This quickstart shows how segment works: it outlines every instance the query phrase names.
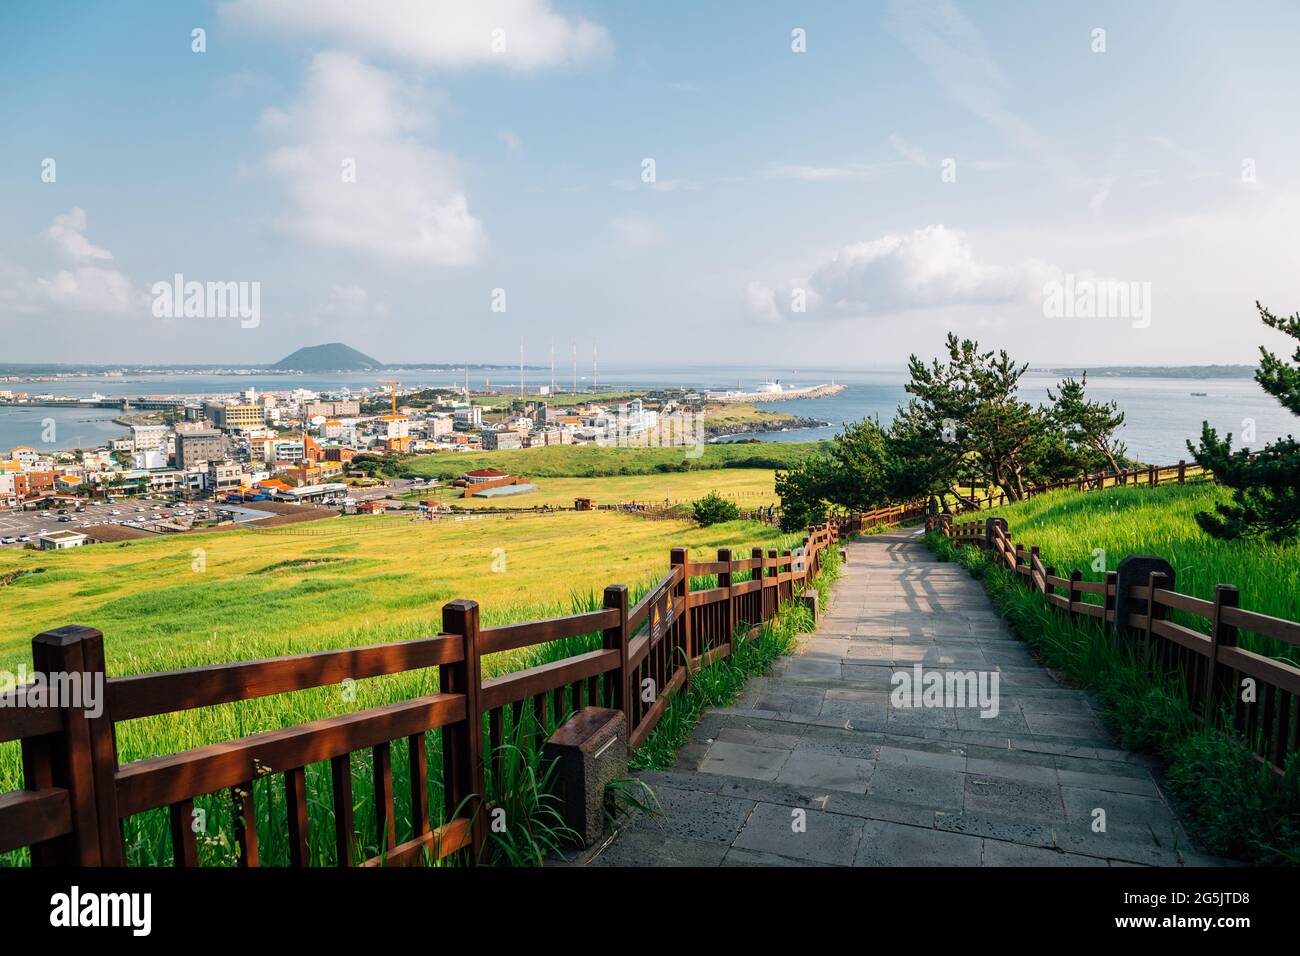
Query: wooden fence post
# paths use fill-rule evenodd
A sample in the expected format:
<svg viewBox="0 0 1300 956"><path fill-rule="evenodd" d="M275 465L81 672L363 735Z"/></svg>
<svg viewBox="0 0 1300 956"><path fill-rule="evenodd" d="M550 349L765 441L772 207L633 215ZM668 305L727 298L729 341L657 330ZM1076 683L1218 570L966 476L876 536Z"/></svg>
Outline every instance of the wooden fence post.
<svg viewBox="0 0 1300 956"><path fill-rule="evenodd" d="M670 565L681 567L681 579L675 587L671 598L674 604L679 596L682 600L682 627L685 675L685 687L689 688L691 681L691 666L695 656L692 616L689 607L690 581L688 573L688 549L681 547L674 547L670 555ZM671 680L671 668L670 674L665 676L665 680Z"/></svg>
<svg viewBox="0 0 1300 956"><path fill-rule="evenodd" d="M624 712L629 735L633 729L629 690L630 674L628 664L628 638L629 600L627 585L608 585L604 591L603 607L619 611L619 623L603 631L603 648L617 650L619 654L618 670L609 678L613 685L611 689L612 708Z"/></svg>
<svg viewBox="0 0 1300 956"><path fill-rule="evenodd" d="M1144 630L1144 651L1149 650L1153 642L1153 627L1155 622L1166 618L1166 606L1157 603L1155 599L1155 590L1160 589L1168 589L1170 582L1169 576L1159 571L1152 571L1149 575L1148 584L1149 592L1146 619Z"/></svg>
<svg viewBox="0 0 1300 956"><path fill-rule="evenodd" d="M32 847L32 861L35 866L97 866L103 863L103 842L98 816L97 777L93 754L90 720L82 701L64 701L63 727L60 733L25 739L22 744L22 758L26 789L56 787L68 790L72 831L65 836ZM40 633L32 641L33 670L48 676L80 674L79 680L96 679L89 669L96 656L87 645L99 640L98 660L102 661L102 635L98 630L79 626L67 626ZM97 679L103 681L102 664Z"/></svg>
<svg viewBox="0 0 1300 956"><path fill-rule="evenodd" d="M731 569L732 553L731 548L720 548L717 552L717 561L728 563L728 571L718 574L718 587L727 589L725 622L726 632L725 640L730 652L733 644L736 626L736 617L735 600L732 590L732 573Z"/></svg>
<svg viewBox="0 0 1300 956"><path fill-rule="evenodd" d="M1103 630L1109 617L1111 621L1115 620L1115 611L1117 594L1111 592L1116 589L1118 578L1117 572L1107 571L1104 578L1105 590L1103 594L1103 607L1105 613L1103 617ZM1110 633L1114 634L1116 630L1112 628Z"/></svg>
<svg viewBox="0 0 1300 956"><path fill-rule="evenodd" d="M1236 713L1235 703L1237 691L1228 677L1228 672L1219 673L1218 656L1220 647L1237 646L1237 627L1223 621L1222 610L1227 607L1239 607L1239 592L1235 586L1221 584L1215 586L1214 603L1211 621L1209 668L1207 672L1203 718L1208 722L1215 718L1219 706L1228 699L1235 701L1231 712Z"/></svg>
<svg viewBox="0 0 1300 956"><path fill-rule="evenodd" d="M1078 587L1078 583L1082 580L1082 571L1075 569L1070 572L1069 579L1070 583L1069 590L1069 613L1071 620L1077 620L1078 613L1075 609L1075 605L1082 602L1081 592Z"/></svg>
<svg viewBox="0 0 1300 956"><path fill-rule="evenodd" d="M1178 473L1177 480L1179 484L1185 483L1186 465L1185 459L1178 462Z"/></svg>
<svg viewBox="0 0 1300 956"><path fill-rule="evenodd" d="M768 561L772 563L765 569L764 584L764 595L767 591L767 581L769 577L773 579L770 617L764 619L774 618L779 610L780 600L779 586L776 582L779 574L779 552L775 549L769 549L767 553ZM767 603L766 596L764 605L766 614ZM769 568L771 573L766 573Z"/></svg>
<svg viewBox="0 0 1300 956"><path fill-rule="evenodd" d="M464 660L439 667L441 692L465 695L466 720L444 728L443 755L446 810L449 821L460 811L470 818L470 863L476 864L488 838L482 753L483 723L479 699L481 676L478 643L480 624L479 605L472 600L453 600L444 605L442 631L462 636ZM545 737L545 727L538 732Z"/></svg>

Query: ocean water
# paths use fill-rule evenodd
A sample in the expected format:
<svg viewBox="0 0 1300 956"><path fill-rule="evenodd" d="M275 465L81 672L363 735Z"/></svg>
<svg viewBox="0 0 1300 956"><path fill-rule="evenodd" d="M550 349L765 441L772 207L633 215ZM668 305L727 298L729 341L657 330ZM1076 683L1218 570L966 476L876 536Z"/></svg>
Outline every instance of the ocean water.
<svg viewBox="0 0 1300 956"><path fill-rule="evenodd" d="M1089 393L1095 399L1116 401L1127 416L1121 437L1134 457L1165 465L1189 457L1185 441L1199 436L1202 420L1239 438L1253 424L1255 440L1244 443L1255 447L1296 430L1296 419L1250 379L1115 377L1090 378ZM888 425L896 408L905 401L906 369L853 370L822 368L680 366L600 369L599 386L636 387L754 388L761 380L779 380L787 387L805 387L834 381L847 386L843 392L826 398L762 403L764 408L827 421L829 426L752 436L771 441L803 441L832 437L845 423L875 416ZM45 392L81 397L97 393L110 397L126 395L207 396L230 395L249 387L273 391L305 388L318 391L382 389L381 380L393 372L284 375L142 375L5 386L37 394ZM112 423L113 409L0 408L0 452L18 444L55 448L92 446L127 433L125 428ZM435 370L405 370L395 373L404 386L444 386L464 383L464 374ZM471 386L477 389L489 384L505 391L519 386L517 370L471 371ZM1022 380L1022 395L1027 401L1046 403L1048 388L1055 386L1057 377L1031 371ZM550 383L550 370L527 369L524 383L530 387ZM556 366L556 386L561 389L571 388L572 371ZM579 373L579 389L592 388L590 365ZM55 442L43 442L47 424L54 421Z"/></svg>

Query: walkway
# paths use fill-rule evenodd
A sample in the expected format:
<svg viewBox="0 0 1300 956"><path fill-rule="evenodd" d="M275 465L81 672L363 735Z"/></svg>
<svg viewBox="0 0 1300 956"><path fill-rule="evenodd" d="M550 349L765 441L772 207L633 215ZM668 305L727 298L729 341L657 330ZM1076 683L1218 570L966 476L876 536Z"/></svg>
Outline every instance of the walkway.
<svg viewBox="0 0 1300 956"><path fill-rule="evenodd" d="M1155 782L1151 760L1114 748L1083 692L1061 686L1007 630L979 584L957 565L938 563L914 530L872 536L847 545L848 561L823 621L795 655L779 661L772 675L751 681L735 706L706 713L672 771L643 774L656 792L666 816L638 818L593 860L594 865L921 865L1008 866L1205 865L1221 862L1196 853ZM982 717L980 707L895 707L890 698L892 673L917 665L941 672L998 672L998 715Z"/></svg>

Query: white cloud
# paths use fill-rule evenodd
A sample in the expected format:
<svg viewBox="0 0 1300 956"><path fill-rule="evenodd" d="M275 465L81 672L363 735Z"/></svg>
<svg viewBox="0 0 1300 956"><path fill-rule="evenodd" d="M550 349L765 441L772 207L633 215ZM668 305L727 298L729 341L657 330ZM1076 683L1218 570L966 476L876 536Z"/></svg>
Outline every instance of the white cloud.
<svg viewBox="0 0 1300 956"><path fill-rule="evenodd" d="M0 263L0 301L6 310L29 315L43 314L56 307L66 310L100 313L126 313L142 306L148 299L123 272L100 264L114 259L108 248L92 243L86 236L87 218L83 209L75 207L68 212L56 216L45 232L60 258L68 262L68 267L40 275L34 275L18 267Z"/></svg>
<svg viewBox="0 0 1300 956"><path fill-rule="evenodd" d="M499 138L509 151L514 152L522 148L523 144L521 138L516 134L507 130L498 134Z"/></svg>
<svg viewBox="0 0 1300 956"><path fill-rule="evenodd" d="M277 32L294 36L320 36L332 43L369 54L396 58L424 67L453 69L497 64L513 71L582 64L607 57L613 48L606 29L581 18L568 18L556 12L547 0L343 0L229 0L219 8L223 17L248 29Z"/></svg>
<svg viewBox="0 0 1300 956"><path fill-rule="evenodd" d="M82 262L92 260L112 260L112 254L106 249L93 244L83 235L88 225L85 211L79 207L74 207L70 212L56 216L46 233L66 259L76 262Z"/></svg>
<svg viewBox="0 0 1300 956"><path fill-rule="evenodd" d="M891 235L846 246L814 269L808 277L780 290L752 282L745 295L754 314L798 316L794 301L804 297L807 317L818 318L875 316L926 308L1034 301L1041 296L1043 283L1060 273L1055 267L1034 259L1006 265L979 260L965 236L938 223L903 235Z"/></svg>
<svg viewBox="0 0 1300 956"><path fill-rule="evenodd" d="M636 251L654 248L663 244L665 237L663 231L657 224L645 219L634 217L626 217L613 220L611 225L618 243L625 249Z"/></svg>
<svg viewBox="0 0 1300 956"><path fill-rule="evenodd" d="M471 214L455 158L424 145L416 134L428 128L429 96L382 70L369 66L345 53L327 52L313 57L299 100L286 110L273 110L263 115L263 130L276 145L265 158L265 167L283 182L288 206L277 222L286 232L314 242L352 249L387 258L459 267L476 261L486 242L481 223ZM355 181L348 181L351 164L355 166Z"/></svg>
<svg viewBox="0 0 1300 956"><path fill-rule="evenodd" d="M766 178L820 182L874 179L886 170L893 168L894 164L879 164L849 163L837 165L823 166L796 164L780 164L769 167L765 172Z"/></svg>
<svg viewBox="0 0 1300 956"><path fill-rule="evenodd" d="M903 157L916 166L924 167L930 165L925 153L922 149L911 145L895 134L890 134L889 141L891 147Z"/></svg>

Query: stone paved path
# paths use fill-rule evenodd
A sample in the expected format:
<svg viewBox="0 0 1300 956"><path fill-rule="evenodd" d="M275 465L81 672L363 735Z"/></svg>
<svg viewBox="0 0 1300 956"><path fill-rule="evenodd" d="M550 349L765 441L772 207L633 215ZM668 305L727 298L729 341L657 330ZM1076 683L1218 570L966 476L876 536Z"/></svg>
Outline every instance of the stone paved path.
<svg viewBox="0 0 1300 956"><path fill-rule="evenodd" d="M1208 865L1220 862L1196 852L1156 784L1149 759L1114 748L1083 692L1062 687L1007 630L982 589L962 568L937 562L914 530L873 536L847 545L848 562L820 626L796 654L779 662L771 676L751 681L735 706L706 713L671 771L643 774L655 790L666 816L637 818L593 860L594 865L633 866L676 865L925 865L1006 866ZM981 718L978 708L895 708L890 701L891 674L920 662L926 669L999 672L999 715ZM1105 812L1105 833L1093 832L1096 810Z"/></svg>

